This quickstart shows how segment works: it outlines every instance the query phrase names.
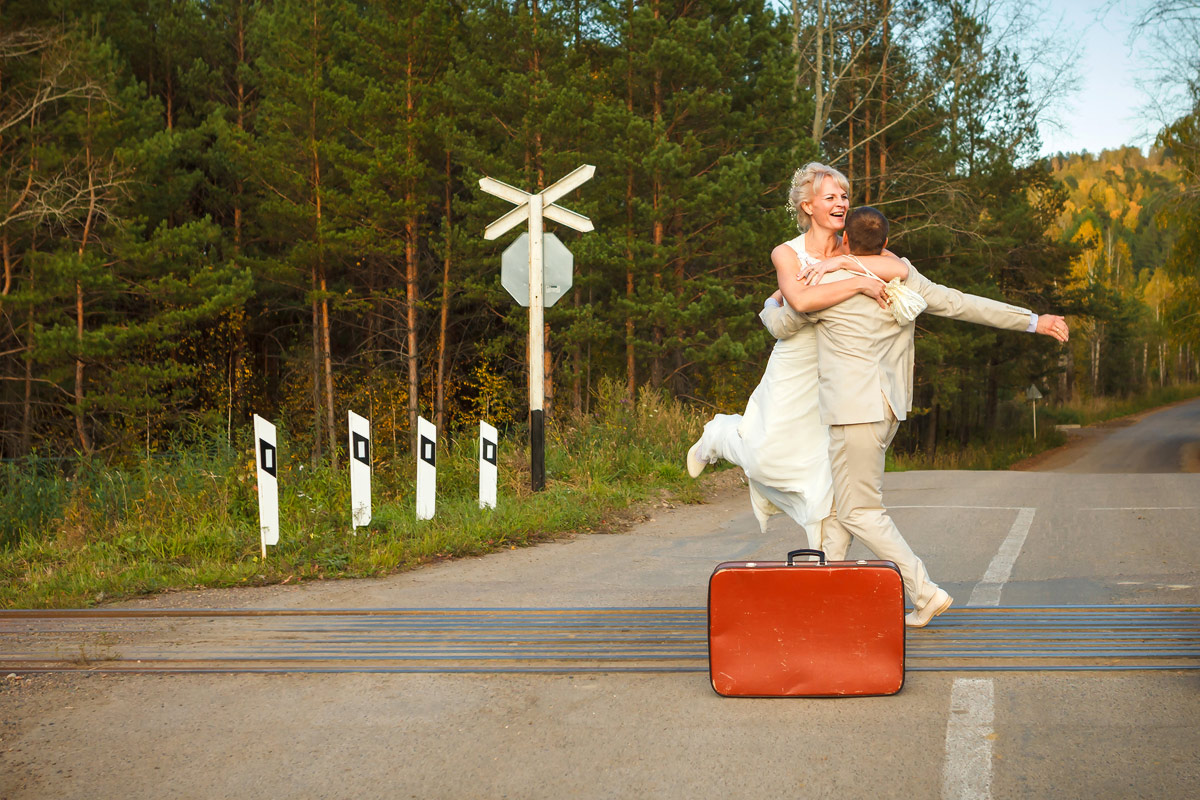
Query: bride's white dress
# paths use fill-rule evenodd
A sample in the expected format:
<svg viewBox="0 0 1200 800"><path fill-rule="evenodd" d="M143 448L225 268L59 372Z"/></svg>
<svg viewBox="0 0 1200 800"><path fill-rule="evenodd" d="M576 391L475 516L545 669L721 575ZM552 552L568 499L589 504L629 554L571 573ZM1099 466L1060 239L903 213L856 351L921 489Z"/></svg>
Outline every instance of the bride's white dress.
<svg viewBox="0 0 1200 800"><path fill-rule="evenodd" d="M819 418L816 341L815 330L810 324L788 339L777 340L762 377L741 415L717 415L706 424L698 456L711 462L723 458L741 467L749 480L752 509L762 529L771 515L783 512L805 528L810 547L820 549L822 520L829 515L832 505L832 478L828 453L828 429ZM802 264L816 263L816 259L806 253L803 235L786 243L796 251Z"/></svg>

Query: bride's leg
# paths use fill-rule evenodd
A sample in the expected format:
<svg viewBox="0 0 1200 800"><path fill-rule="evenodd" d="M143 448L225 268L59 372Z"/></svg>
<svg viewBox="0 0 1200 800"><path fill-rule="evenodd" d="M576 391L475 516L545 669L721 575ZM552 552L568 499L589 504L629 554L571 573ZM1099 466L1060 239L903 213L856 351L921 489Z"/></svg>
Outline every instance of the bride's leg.
<svg viewBox="0 0 1200 800"><path fill-rule="evenodd" d="M697 456L708 463L714 463L719 460L723 459L746 469L749 460L745 445L738 429L742 419L742 415L732 415L718 414L705 425L704 432L697 444Z"/></svg>

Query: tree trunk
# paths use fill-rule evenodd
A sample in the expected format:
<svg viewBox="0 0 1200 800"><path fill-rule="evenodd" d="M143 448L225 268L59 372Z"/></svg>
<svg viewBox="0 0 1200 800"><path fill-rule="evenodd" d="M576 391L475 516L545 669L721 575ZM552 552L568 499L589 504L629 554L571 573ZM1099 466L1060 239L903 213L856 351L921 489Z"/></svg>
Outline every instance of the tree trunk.
<svg viewBox="0 0 1200 800"><path fill-rule="evenodd" d="M940 411L940 405L936 402L934 402L928 415L928 422L925 431L925 440L923 448L926 456L931 457L935 455L937 447L938 435L938 426Z"/></svg>
<svg viewBox="0 0 1200 800"><path fill-rule="evenodd" d="M887 114L888 92L887 80L888 74L888 57L890 45L890 18L891 4L890 0L884 0L883 12L884 16L882 35L882 47L883 51L881 68L880 93L880 101L878 117L878 128L881 132L887 130ZM886 133L881 133L878 142L879 159L878 176L878 188L875 194L876 202L882 202L885 190L885 179L887 163L887 156Z"/></svg>
<svg viewBox="0 0 1200 800"><path fill-rule="evenodd" d="M798 103L802 76L802 70L800 49L801 25L801 18L799 0L791 0L792 20L793 27L791 45L794 69L794 76L792 90L792 104Z"/></svg>
<svg viewBox="0 0 1200 800"><path fill-rule="evenodd" d="M544 419L551 419L554 405L554 386L552 377L554 364L551 351L550 328L549 323L544 323L543 356L543 413Z"/></svg>
<svg viewBox="0 0 1200 800"><path fill-rule="evenodd" d="M311 455L311 464L315 468L323 461L324 436L321 409L322 405L321 396L321 366L320 317L319 302L317 298L319 284L317 264L314 262L311 268L310 279L312 294L311 308L312 320L312 387L311 396L313 407L313 447Z"/></svg>
<svg viewBox="0 0 1200 800"><path fill-rule="evenodd" d="M244 2L239 2L237 8L236 31L236 43L237 67L235 67L236 85L236 127L241 132L245 132L246 101L247 96L241 67L246 64ZM240 255L242 240L242 206L244 190L244 181L240 177L235 180L234 193L234 256Z"/></svg>
<svg viewBox="0 0 1200 800"><path fill-rule="evenodd" d="M985 429L991 430L995 429L998 410L998 383L997 364L989 359L986 394L984 408L984 420L983 425Z"/></svg>
<svg viewBox="0 0 1200 800"><path fill-rule="evenodd" d="M331 464L336 467L336 444L334 440L332 420L332 382L329 367L327 302L324 297L326 282L324 269L322 189L318 140L317 101L315 95L310 103L310 116L309 145L315 234L317 241L317 252L311 268L313 341L314 467L321 462L325 441L329 446ZM318 50L320 29L318 11L314 1L312 9L311 65L312 71L311 78L314 88L319 85L320 70ZM326 421L322 420L322 406L326 408Z"/></svg>
<svg viewBox="0 0 1200 800"><path fill-rule="evenodd" d="M816 0L815 52L813 85L814 111L811 132L812 139L819 147L823 138L825 97L824 88L824 46L825 32L824 28L826 16L825 0Z"/></svg>
<svg viewBox="0 0 1200 800"><path fill-rule="evenodd" d="M32 447L32 412L33 360L31 355L27 355L24 361L22 421L21 426L21 448L20 455L24 456L30 454ZM32 306L27 313L28 338L26 344L31 353L34 345L34 316Z"/></svg>
<svg viewBox="0 0 1200 800"><path fill-rule="evenodd" d="M438 341L438 354L435 409L435 424L439 431L445 430L445 392L447 353L447 340L450 288L450 272L453 222L451 196L452 186L451 153L448 149L445 154L445 184L444 209L446 230L445 237L445 249L444 253Z"/></svg>
<svg viewBox="0 0 1200 800"><path fill-rule="evenodd" d="M664 238L664 228L661 218L664 189L660 174L656 169L653 179L652 199L653 217L653 261L654 265L653 284L656 295L662 291L662 277L660 263ZM662 386L663 374L662 356L660 350L664 333L662 327L657 322L653 325L652 338L656 349L652 357L650 383L655 388ZM655 127L659 128L662 120L663 90L661 69L655 69L653 79L653 122ZM653 18L657 21L660 17L660 8L658 0L653 1Z"/></svg>
<svg viewBox="0 0 1200 800"><path fill-rule="evenodd" d="M417 435L419 404L417 321L418 277L416 245L417 227L414 208L415 192L411 179L406 183L405 200L406 217L405 227L406 313L408 382L408 406L409 436L413 457L419 456ZM412 43L411 39L406 65L406 150L407 162L410 166L415 160L415 144L413 140L413 127L415 123L413 81Z"/></svg>
<svg viewBox="0 0 1200 800"><path fill-rule="evenodd" d="M572 410L577 415L582 414L582 386L584 371L582 347L577 338L572 347L572 374L571 379L572 387L571 392ZM582 305L580 288L573 292L572 302L576 312L576 318L579 318Z"/></svg>
<svg viewBox="0 0 1200 800"><path fill-rule="evenodd" d="M322 315L321 322L324 376L325 384L326 419L331 468L338 469L338 439L335 433L336 429L334 387L332 368L329 302L327 296L327 282L323 264L322 263L321 282L321 311Z"/></svg>
<svg viewBox="0 0 1200 800"><path fill-rule="evenodd" d="M84 316L84 298L81 280L77 278L75 283L76 295L75 304L77 344L78 349L75 362L74 391L75 410L74 414L77 433L83 452L89 456L93 451L93 443L86 430L83 411L84 395L84 363L82 355L85 325ZM89 102L87 112L89 132L88 140L85 146L85 163L88 175L89 191L89 205L78 250L79 268L83 269L83 258L93 222L96 209L96 197L90 141L91 106Z"/></svg>
<svg viewBox="0 0 1200 800"><path fill-rule="evenodd" d="M634 272L633 232L634 168L631 161L627 174L625 205L626 211L626 278L625 295L632 308L635 287ZM625 322L626 364L626 397L632 403L635 398L636 390L635 328L633 314L627 312ZM632 26L634 11L633 0L628 0L626 8L629 22L629 29L626 36L627 46L627 94L626 98L627 112L632 118L634 108L633 95L634 78L632 58L633 36Z"/></svg>
<svg viewBox="0 0 1200 800"><path fill-rule="evenodd" d="M2 254L4 274L3 287L0 291L0 298L7 297L11 291L13 267L8 234L5 231L0 239L0 249L2 249Z"/></svg>
<svg viewBox="0 0 1200 800"><path fill-rule="evenodd" d="M27 307L26 318L26 325L27 331L25 345L27 351L24 360L22 416L20 438L20 451L19 455L24 456L29 454L32 448L32 417L33 357L35 342L35 322L33 305ZM27 276L28 287L31 292L35 291L35 277L31 265ZM36 241L31 246L31 251L36 249Z"/></svg>

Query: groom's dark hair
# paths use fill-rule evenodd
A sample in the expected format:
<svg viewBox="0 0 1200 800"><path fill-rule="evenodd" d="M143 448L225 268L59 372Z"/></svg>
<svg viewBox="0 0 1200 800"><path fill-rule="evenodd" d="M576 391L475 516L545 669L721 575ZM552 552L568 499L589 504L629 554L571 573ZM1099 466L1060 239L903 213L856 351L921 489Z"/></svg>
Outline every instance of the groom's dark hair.
<svg viewBox="0 0 1200 800"><path fill-rule="evenodd" d="M886 216L871 206L859 206L850 211L846 218L845 231L851 252L856 255L879 255L888 241L889 225Z"/></svg>

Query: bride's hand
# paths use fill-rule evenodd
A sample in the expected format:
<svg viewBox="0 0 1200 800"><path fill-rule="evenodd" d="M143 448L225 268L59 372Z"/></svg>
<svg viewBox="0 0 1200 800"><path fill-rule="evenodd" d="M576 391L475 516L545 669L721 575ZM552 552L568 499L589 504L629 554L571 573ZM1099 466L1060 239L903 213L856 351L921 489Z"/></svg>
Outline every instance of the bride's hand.
<svg viewBox="0 0 1200 800"><path fill-rule="evenodd" d="M796 276L796 280L801 281L810 286L819 283L822 277L829 271L845 268L852 262L844 256L835 256L804 267Z"/></svg>

